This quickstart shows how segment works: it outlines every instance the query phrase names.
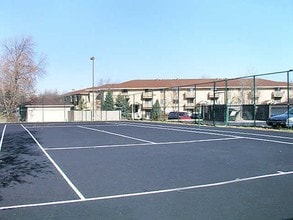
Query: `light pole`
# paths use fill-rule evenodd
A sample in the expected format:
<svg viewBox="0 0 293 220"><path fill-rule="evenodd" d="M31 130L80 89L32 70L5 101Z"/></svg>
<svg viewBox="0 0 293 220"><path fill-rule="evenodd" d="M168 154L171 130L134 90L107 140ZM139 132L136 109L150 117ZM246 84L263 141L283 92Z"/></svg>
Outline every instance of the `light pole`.
<svg viewBox="0 0 293 220"><path fill-rule="evenodd" d="M92 121L94 121L94 113L95 107L94 92L94 64L95 58L94 56L89 59L92 61L92 103L93 101L92 110Z"/></svg>

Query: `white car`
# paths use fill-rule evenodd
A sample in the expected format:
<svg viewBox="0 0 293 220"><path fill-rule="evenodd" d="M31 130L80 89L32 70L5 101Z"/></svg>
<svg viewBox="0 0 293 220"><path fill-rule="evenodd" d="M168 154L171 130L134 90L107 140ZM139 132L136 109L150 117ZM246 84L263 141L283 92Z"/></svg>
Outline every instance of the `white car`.
<svg viewBox="0 0 293 220"><path fill-rule="evenodd" d="M289 127L293 127L293 117L289 117L286 121L286 126Z"/></svg>

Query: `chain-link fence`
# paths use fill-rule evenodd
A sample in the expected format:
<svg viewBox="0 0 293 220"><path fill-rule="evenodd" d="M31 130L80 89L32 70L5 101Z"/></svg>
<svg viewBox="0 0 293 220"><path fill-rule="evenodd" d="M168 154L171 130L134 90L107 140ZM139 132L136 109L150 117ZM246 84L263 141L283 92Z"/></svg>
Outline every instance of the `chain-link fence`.
<svg viewBox="0 0 293 220"><path fill-rule="evenodd" d="M267 126L266 122L271 116L287 112L287 118L292 118L291 121L287 120L287 124L271 124L275 126L293 127L293 115L288 112L293 106L293 85L292 70L269 73L229 79L205 80L197 84L187 85L180 85L168 88L153 89L142 94L142 119L152 119L152 111L160 111L159 120L167 120L212 125L227 125L256 126ZM159 108L154 106L156 99L160 104Z"/></svg>

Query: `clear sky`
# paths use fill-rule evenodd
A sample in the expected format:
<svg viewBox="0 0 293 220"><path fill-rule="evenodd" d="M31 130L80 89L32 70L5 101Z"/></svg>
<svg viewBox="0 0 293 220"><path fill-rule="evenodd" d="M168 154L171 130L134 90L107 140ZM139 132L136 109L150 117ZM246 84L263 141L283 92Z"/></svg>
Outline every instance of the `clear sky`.
<svg viewBox="0 0 293 220"><path fill-rule="evenodd" d="M95 56L95 84L99 84L101 80L117 83L133 79L171 78L232 77L291 69L293 68L293 0L143 0L16 0L2 0L0 8L0 40L27 35L31 35L35 43L37 52L45 54L48 60L47 75L38 81L37 89L40 91L57 89L60 93L76 89L83 89L92 85L92 67L90 57Z"/></svg>

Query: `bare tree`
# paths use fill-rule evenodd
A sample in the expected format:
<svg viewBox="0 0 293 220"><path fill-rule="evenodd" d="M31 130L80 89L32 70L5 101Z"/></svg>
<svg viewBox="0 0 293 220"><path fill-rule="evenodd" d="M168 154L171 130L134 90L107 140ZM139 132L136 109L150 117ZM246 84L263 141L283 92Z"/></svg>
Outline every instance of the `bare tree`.
<svg viewBox="0 0 293 220"><path fill-rule="evenodd" d="M113 81L109 78L100 78L98 82L95 84L98 86L100 86L113 83Z"/></svg>
<svg viewBox="0 0 293 220"><path fill-rule="evenodd" d="M36 55L34 50L35 46L30 36L26 36L26 37L11 39L2 42L1 47L2 50L0 56L0 104L5 115L9 119L15 118L15 114L17 107L21 102L21 100L33 94L35 90L35 86L37 81L37 78L45 74L44 68L46 63L46 60L44 56L40 57L36 62Z"/></svg>

